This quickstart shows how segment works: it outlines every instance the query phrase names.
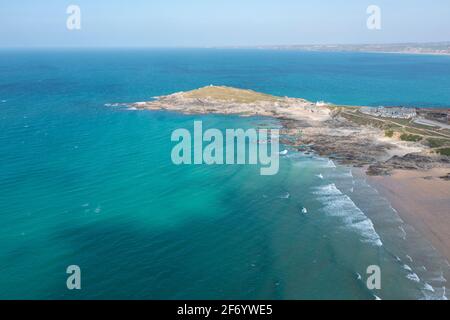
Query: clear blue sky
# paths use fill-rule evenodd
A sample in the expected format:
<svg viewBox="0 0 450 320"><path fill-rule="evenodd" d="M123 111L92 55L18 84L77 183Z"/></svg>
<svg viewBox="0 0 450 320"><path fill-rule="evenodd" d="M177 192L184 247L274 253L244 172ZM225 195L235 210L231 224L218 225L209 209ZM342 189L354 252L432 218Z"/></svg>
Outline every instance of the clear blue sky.
<svg viewBox="0 0 450 320"><path fill-rule="evenodd" d="M231 0L70 0L0 0L0 46L165 46L200 46L259 45L294 44L359 43L422 42L450 41L450 0ZM372 32L366 28L366 8L372 4L380 6L382 13L382 30ZM81 31L67 31L66 26L66 7L71 4L79 5L81 9Z"/></svg>

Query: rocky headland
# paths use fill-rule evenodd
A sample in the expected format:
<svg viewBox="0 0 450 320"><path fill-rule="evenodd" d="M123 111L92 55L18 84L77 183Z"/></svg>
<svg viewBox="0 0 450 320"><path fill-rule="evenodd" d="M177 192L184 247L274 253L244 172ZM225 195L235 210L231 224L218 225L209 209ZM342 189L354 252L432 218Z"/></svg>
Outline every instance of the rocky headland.
<svg viewBox="0 0 450 320"><path fill-rule="evenodd" d="M450 169L450 158L444 154L440 154L439 150L447 150L450 145L450 131L438 128L423 129L411 121L406 124L404 120L379 118L360 112L360 107L339 106L322 103L314 103L301 98L278 97L253 91L220 86L209 86L192 91L175 93L167 96L156 97L153 101L132 103L132 107L138 109L174 111L187 114L230 114L244 116L264 116L279 119L283 126L281 142L301 151L314 153L331 158L342 164L366 168L369 175L390 175L394 169L417 170L426 170L438 167ZM439 148L433 148L428 141L439 142Z"/></svg>

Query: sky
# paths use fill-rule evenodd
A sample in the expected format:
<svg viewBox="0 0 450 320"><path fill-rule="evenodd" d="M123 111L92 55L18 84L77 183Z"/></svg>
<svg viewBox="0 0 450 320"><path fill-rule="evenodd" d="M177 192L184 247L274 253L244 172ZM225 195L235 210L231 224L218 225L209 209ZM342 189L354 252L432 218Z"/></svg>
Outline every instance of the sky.
<svg viewBox="0 0 450 320"><path fill-rule="evenodd" d="M450 41L450 0L180 0L37 0L0 0L0 47L44 47L48 46L65 47L181 47L236 46L319 44L396 43L403 42L427 42ZM366 23L369 16L366 11L370 5L377 5L381 11L381 30L368 30ZM65 24L70 15L66 13L68 5L78 5L81 13L80 30L69 30Z"/></svg>

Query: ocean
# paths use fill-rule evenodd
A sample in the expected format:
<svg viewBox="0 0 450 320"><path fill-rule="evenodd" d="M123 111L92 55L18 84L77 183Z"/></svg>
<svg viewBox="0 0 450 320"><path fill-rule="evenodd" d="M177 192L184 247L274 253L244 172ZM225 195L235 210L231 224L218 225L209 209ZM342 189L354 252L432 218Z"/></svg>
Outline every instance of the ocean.
<svg viewBox="0 0 450 320"><path fill-rule="evenodd" d="M155 96L194 89L211 84L250 89L271 94L351 105L396 105L440 108L450 106L450 57L440 56L356 53L322 53L268 50L184 49L50 49L26 50L4 49L0 56L0 299L386 299L444 299L448 265L425 239L401 220L390 204L368 185L361 171L333 163L328 159L290 149L281 159L279 174L261 177L258 166L214 165L175 166L171 160L171 133L177 128L192 128L194 120L202 120L205 127L222 129L233 128L278 127L277 121L265 118L210 115L194 116L161 111L137 111L115 104L149 100ZM66 268L77 264L81 269L81 290L68 290ZM369 290L366 284L370 265L381 269L381 289Z"/></svg>

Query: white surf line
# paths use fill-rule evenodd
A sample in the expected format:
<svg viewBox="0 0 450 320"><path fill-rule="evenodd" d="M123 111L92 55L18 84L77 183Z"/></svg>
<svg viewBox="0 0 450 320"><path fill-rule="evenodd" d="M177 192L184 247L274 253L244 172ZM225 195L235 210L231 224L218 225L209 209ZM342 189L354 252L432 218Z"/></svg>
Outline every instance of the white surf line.
<svg viewBox="0 0 450 320"><path fill-rule="evenodd" d="M340 191L334 183L324 186L316 187L314 192L322 202L326 213L331 216L341 217L346 226L356 230L362 235L363 239L362 241L370 243L377 246L382 246L383 244L380 237L376 231L371 219L365 215L364 212L359 209L350 197Z"/></svg>

